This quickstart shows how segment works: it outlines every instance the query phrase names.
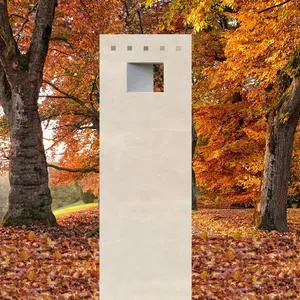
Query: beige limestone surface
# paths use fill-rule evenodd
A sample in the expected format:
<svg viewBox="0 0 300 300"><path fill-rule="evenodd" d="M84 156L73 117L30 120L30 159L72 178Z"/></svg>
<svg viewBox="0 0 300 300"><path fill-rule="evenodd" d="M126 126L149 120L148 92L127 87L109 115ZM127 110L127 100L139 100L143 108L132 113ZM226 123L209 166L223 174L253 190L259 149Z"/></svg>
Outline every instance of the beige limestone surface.
<svg viewBox="0 0 300 300"><path fill-rule="evenodd" d="M191 300L191 294L191 35L100 35L100 155L100 288L100 300ZM164 92L141 91L144 86L151 89L152 82L149 83L149 67L150 63L164 63ZM143 69L139 69L137 73L128 67L129 63L149 64ZM135 80L140 91L135 92Z"/></svg>

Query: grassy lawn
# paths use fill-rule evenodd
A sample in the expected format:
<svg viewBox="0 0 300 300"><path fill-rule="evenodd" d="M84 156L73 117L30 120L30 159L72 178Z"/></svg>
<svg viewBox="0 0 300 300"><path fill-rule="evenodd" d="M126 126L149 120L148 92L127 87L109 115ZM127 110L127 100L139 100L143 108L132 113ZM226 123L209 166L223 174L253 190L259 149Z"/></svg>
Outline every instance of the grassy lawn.
<svg viewBox="0 0 300 300"><path fill-rule="evenodd" d="M94 208L98 207L98 203L90 203L86 204L75 204L62 208L58 209L53 212L56 217L59 216L67 215L77 211L84 210L90 208Z"/></svg>

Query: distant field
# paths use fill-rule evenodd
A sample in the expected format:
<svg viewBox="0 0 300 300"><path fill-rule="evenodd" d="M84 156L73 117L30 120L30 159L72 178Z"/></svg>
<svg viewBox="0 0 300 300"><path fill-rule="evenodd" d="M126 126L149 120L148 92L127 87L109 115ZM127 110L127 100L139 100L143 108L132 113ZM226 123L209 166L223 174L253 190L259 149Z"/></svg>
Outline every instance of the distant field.
<svg viewBox="0 0 300 300"><path fill-rule="evenodd" d="M68 214L75 212L79 210L83 210L88 208L97 207L98 207L98 203L89 203L87 204L73 205L66 207L58 209L53 212L55 216L67 215Z"/></svg>

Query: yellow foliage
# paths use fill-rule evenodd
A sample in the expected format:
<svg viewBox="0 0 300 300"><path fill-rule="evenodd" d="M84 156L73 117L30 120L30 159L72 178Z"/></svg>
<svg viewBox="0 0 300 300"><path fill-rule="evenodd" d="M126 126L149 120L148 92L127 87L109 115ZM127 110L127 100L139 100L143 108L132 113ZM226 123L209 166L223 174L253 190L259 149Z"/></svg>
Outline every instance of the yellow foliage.
<svg viewBox="0 0 300 300"><path fill-rule="evenodd" d="M236 0L223 0L222 3L223 1L223 5L225 5L229 7L233 7L231 8L235 7L236 3Z"/></svg>
<svg viewBox="0 0 300 300"><path fill-rule="evenodd" d="M27 276L28 279L32 281L34 279L34 275L35 275L33 271L29 271L28 275Z"/></svg>
<svg viewBox="0 0 300 300"><path fill-rule="evenodd" d="M28 260L29 256L29 254L25 249L22 254L22 256L24 260Z"/></svg>
<svg viewBox="0 0 300 300"><path fill-rule="evenodd" d="M35 233L32 231L30 231L28 235L29 240L33 240L35 237Z"/></svg>
<svg viewBox="0 0 300 300"><path fill-rule="evenodd" d="M55 251L55 258L57 259L61 259L62 257L61 253L59 251Z"/></svg>
<svg viewBox="0 0 300 300"><path fill-rule="evenodd" d="M235 271L233 275L233 279L236 280L238 280L239 279L241 274L240 271Z"/></svg>
<svg viewBox="0 0 300 300"><path fill-rule="evenodd" d="M249 139L256 141L260 141L265 139L264 131L258 131L253 129L249 127L247 127L242 131L246 133Z"/></svg>
<svg viewBox="0 0 300 300"><path fill-rule="evenodd" d="M205 270L201 272L200 276L202 280L207 280L208 275L207 270L206 272Z"/></svg>
<svg viewBox="0 0 300 300"><path fill-rule="evenodd" d="M222 150L218 149L219 150L216 150L209 154L207 158L207 161L219 158L222 154Z"/></svg>
<svg viewBox="0 0 300 300"><path fill-rule="evenodd" d="M232 235L233 238L238 239L242 238L243 235L242 232L234 232Z"/></svg>
<svg viewBox="0 0 300 300"><path fill-rule="evenodd" d="M201 232L200 236L203 240L207 240L208 237L207 232Z"/></svg>
<svg viewBox="0 0 300 300"><path fill-rule="evenodd" d="M235 257L235 255L233 251L229 250L230 251L227 251L226 255L229 260L233 260Z"/></svg>

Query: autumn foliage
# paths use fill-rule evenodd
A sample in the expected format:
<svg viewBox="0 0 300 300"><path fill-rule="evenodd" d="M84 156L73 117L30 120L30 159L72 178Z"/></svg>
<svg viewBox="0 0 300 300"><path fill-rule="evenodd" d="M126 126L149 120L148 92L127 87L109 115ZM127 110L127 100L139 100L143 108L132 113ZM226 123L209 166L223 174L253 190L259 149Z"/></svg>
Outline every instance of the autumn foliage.
<svg viewBox="0 0 300 300"><path fill-rule="evenodd" d="M99 102L100 94L98 61L99 33L193 33L193 100L194 120L198 137L198 141L194 163L199 194L201 202L211 199L215 202L227 206L236 203L243 203L247 206L253 205L258 197L262 178L264 145L266 124L265 115L277 99L280 72L287 67L299 44L299 8L294 1L287 1L282 5L271 0L258 2L233 0L215 1L208 0L198 1L177 0L171 1L159 1L149 0L142 3L138 1L82 1L61 1L58 6L44 74L44 83L40 101L40 111L44 126L54 129L53 143L48 152L60 167L79 172L51 171L54 184L64 184L74 181L80 182L85 189L90 189L98 195L99 155ZM27 0L26 2L12 1L8 4L14 35L23 51L27 49L30 36L34 23L35 11L35 1ZM300 187L296 179L299 174L299 145L295 142L291 179L289 191L291 195L298 195ZM3 149L1 168L7 166L5 158L8 149ZM6 136L5 126L1 126L1 136Z"/></svg>
<svg viewBox="0 0 300 300"><path fill-rule="evenodd" d="M275 104L281 89L280 75L284 72L293 77L288 65L296 54L300 43L299 26L299 8L295 1L285 1L281 4L273 1L218 1L175 1L171 2L170 7L164 21L164 28L168 30L182 30L177 25L180 20L185 25L185 32L193 34L193 97L194 121L198 136L198 142L194 162L194 168L198 184L200 203L205 204L207 199L214 205L230 206L236 204L251 206L258 200L262 176L266 133L266 114ZM291 196L299 193L298 184L295 180L298 174L298 145L296 142L294 151L290 191ZM149 0L145 2L151 6L158 2Z"/></svg>
<svg viewBox="0 0 300 300"><path fill-rule="evenodd" d="M53 184L63 184L75 181L80 182L85 189L90 189L98 195L99 151L99 96L100 92L99 83L99 33L119 32L122 27L122 21L116 21L120 7L117 1L62 1L58 8L52 41L50 46L48 59L45 68L45 93L45 97L40 110L42 118L49 127L54 127L53 145L49 150L54 156L64 150L59 162L59 166L74 170L79 169L84 172L67 172L61 171L53 173ZM84 170L93 168L90 173Z"/></svg>
<svg viewBox="0 0 300 300"><path fill-rule="evenodd" d="M144 1L114 1L61 0L57 9L44 74L39 110L44 127L53 130L52 145L47 151L50 159L59 170L51 169L52 183L56 185L78 181L86 190L91 189L95 195L99 193L99 101L101 88L99 84L99 33L184 33L193 35L193 118L198 138L193 164L197 181L199 204L222 207L239 206L252 207L259 198L263 169L266 133L266 116L277 104L278 96L287 86L299 67L290 64L299 51L300 40L299 21L299 3L295 1L202 0ZM258 231L251 226L252 210L201 210L193 214L193 299L220 298L236 299L266 297L282 299L296 299L299 294L299 213L295 210L288 210L290 233L269 233ZM93 209L58 218L59 227L49 229L43 226L7 228L0 227L1 238L0 265L1 299L90 299L97 299L99 275L98 222L98 209ZM28 48L36 13L36 0L8 1L8 11L13 34L23 54ZM296 134L289 186L290 195L300 197L300 147L298 130ZM7 120L0 114L0 171L7 170L9 159L9 146ZM285 123L287 116L283 115L279 118Z"/></svg>

